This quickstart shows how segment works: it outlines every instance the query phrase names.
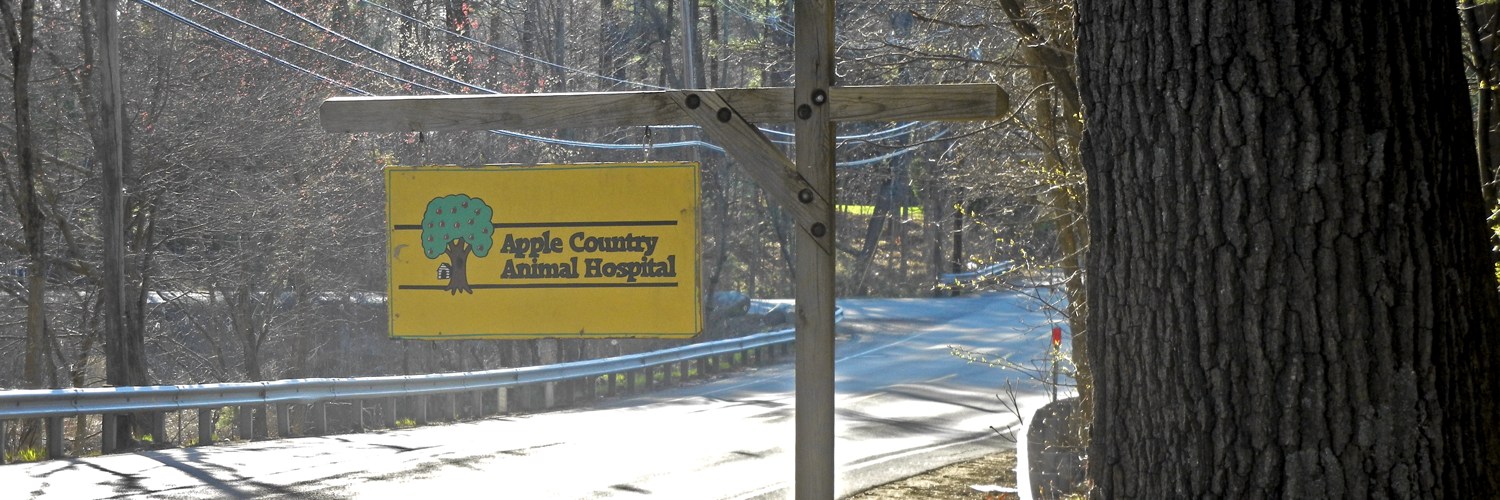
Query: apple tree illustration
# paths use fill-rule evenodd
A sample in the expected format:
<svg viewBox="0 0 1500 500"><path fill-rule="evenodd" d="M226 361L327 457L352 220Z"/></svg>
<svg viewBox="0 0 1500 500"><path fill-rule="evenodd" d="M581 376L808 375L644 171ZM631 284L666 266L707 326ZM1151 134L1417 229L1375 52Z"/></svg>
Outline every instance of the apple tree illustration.
<svg viewBox="0 0 1500 500"><path fill-rule="evenodd" d="M433 199L428 203L422 222L422 244L425 256L429 259L437 259L441 254L448 257L450 268L449 283L445 289L454 295L460 292L473 293L467 278L467 261L470 253L482 258L486 256L493 246L493 209L480 199L461 194L454 194Z"/></svg>

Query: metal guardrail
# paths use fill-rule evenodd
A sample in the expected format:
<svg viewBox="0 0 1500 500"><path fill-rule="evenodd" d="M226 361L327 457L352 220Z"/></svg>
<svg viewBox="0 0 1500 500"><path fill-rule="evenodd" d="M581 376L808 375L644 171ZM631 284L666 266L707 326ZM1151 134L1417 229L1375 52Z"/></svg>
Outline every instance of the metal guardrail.
<svg viewBox="0 0 1500 500"><path fill-rule="evenodd" d="M939 284L949 286L955 286L964 282L973 282L992 277L1010 271L1014 266L1014 262L1007 260L990 265L971 272L959 273L946 273L939 275L938 280Z"/></svg>
<svg viewBox="0 0 1500 500"><path fill-rule="evenodd" d="M482 391L632 372L664 365L728 354L793 342L796 335L792 328L736 338L688 345L644 353L539 366L480 371L401 376L293 379L259 382L186 385L0 391L0 425L6 420L37 418L56 419L75 416L213 409L224 407L299 403L303 404ZM57 452L61 447L54 448L52 433L49 428L49 448ZM843 320L843 309L837 308L835 322ZM4 460L4 442L0 439L0 461Z"/></svg>

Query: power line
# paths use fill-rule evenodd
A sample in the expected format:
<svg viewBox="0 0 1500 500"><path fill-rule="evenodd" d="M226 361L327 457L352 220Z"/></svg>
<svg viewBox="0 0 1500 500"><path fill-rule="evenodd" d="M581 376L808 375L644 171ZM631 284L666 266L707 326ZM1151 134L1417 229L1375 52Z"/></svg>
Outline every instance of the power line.
<svg viewBox="0 0 1500 500"><path fill-rule="evenodd" d="M266 60L295 70L358 95L374 95L363 89L334 79L257 49L164 7L149 0L135 0L158 12L208 35L259 56ZM512 131L495 129L488 132L499 135L555 145L605 150L637 150L650 148L671 149L685 147L700 147L724 153L723 148L700 140L677 141L658 144L646 143L602 143L552 138ZM375 73L442 94L451 96L450 92L413 82L328 53L295 41L193 0L188 1L232 20L315 52ZM352 39L276 4L268 0L264 1L270 5L332 35L364 49L449 81L490 94L497 92L460 81L407 62ZM919 148L919 144L871 158L836 163L838 167L850 168L874 163L909 153ZM909 122L888 130L847 137L854 138L888 137L913 126L917 122ZM941 140L948 133L944 131L923 142ZM783 132L762 128L766 132L778 135L791 135ZM658 128L681 128L672 126Z"/></svg>
<svg viewBox="0 0 1500 500"><path fill-rule="evenodd" d="M135 0L140 3L193 28L220 40L257 55L268 61L290 68L314 77L322 81L360 95L372 95L361 89L338 81L269 54L189 19L163 7L149 0Z"/></svg>
<svg viewBox="0 0 1500 500"><path fill-rule="evenodd" d="M369 0L360 0L361 2L398 17L418 24L431 30L438 31L463 40L481 45L504 53L577 74L607 79L618 83L659 90L671 90L666 87L609 77L578 68L558 64L488 43L408 15ZM883 131L878 131L861 135L836 137L836 141L863 140L878 140L896 135L916 122L907 122L907 124ZM303 20L324 31L344 39L352 40L330 29L315 23L276 4L270 0L263 0L268 3ZM759 127L764 133L785 137L793 137L792 133L765 127ZM366 45L355 42L356 46L376 51ZM791 141L772 141L779 144L790 145ZM383 52L375 51L379 54L388 58L393 57ZM444 76L451 81L458 81Z"/></svg>
<svg viewBox="0 0 1500 500"><path fill-rule="evenodd" d="M604 79L609 81L644 88L660 90L667 90L668 88L651 84L621 79L607 76L581 69L558 64L479 40L431 23L410 16L406 14L369 0L359 0L363 3L373 6L380 10L418 24L431 30L438 31L463 40L481 45L503 53L576 74Z"/></svg>
<svg viewBox="0 0 1500 500"><path fill-rule="evenodd" d="M410 62L365 44L336 31L278 4L271 0L261 0L266 4L303 22L335 37L388 60L460 86L481 92L493 94L498 92L493 90L456 79Z"/></svg>
<svg viewBox="0 0 1500 500"><path fill-rule="evenodd" d="M400 18L420 25L428 29L440 32L465 41L481 45L500 52L572 73L599 78L618 83L657 90L670 90L669 88L646 83L610 77L582 69L555 63L531 56L477 39L414 17L370 0L359 1ZM837 141L862 140L877 140L896 135L917 122L907 122L907 123L888 130L859 135L836 137ZM761 126L761 130L766 133L784 137L793 137L792 133ZM720 4L740 15L753 20L748 13L738 10L726 1ZM776 27L789 34L790 30L783 27L785 23L776 18ZM788 141L772 141L781 144L792 144Z"/></svg>
<svg viewBox="0 0 1500 500"><path fill-rule="evenodd" d="M439 93L444 93L442 90L394 75L385 72L322 50L303 43L276 32L272 31L196 0L187 0L188 2L242 25L264 34L338 61L412 86Z"/></svg>

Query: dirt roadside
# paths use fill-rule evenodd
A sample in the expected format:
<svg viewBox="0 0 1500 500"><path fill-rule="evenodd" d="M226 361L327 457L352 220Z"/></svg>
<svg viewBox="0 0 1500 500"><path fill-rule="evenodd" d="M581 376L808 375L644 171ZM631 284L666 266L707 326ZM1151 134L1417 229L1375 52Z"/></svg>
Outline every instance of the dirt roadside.
<svg viewBox="0 0 1500 500"><path fill-rule="evenodd" d="M1014 450L1008 450L976 459L939 468L914 476L881 485L849 497L850 500L870 500L923 499L929 498L944 499L984 499L986 495L972 489L970 485L999 485L1012 487L1016 485L1016 454Z"/></svg>

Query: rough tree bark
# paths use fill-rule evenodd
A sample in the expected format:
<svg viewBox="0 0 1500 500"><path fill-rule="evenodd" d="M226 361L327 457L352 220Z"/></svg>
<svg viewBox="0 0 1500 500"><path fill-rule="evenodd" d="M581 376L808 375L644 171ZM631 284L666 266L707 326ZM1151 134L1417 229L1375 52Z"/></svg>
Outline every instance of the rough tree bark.
<svg viewBox="0 0 1500 500"><path fill-rule="evenodd" d="M1500 492L1500 360L1495 335L1500 316L1476 176L1473 139L1453 4L1426 2L1209 2L1179 0L1158 2L1080 1L1078 17L1080 82L1088 121L1082 151L1088 176L1091 246L1088 270L1096 408L1088 460L1096 498L1287 497L1495 498Z"/></svg>

